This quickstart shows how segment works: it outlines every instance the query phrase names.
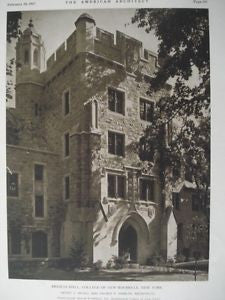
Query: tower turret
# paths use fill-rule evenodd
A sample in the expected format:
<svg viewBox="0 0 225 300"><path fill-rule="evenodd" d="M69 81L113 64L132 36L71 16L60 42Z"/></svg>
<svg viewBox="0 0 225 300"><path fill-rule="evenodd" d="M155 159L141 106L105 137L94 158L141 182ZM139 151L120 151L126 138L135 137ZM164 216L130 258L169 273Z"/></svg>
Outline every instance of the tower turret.
<svg viewBox="0 0 225 300"><path fill-rule="evenodd" d="M76 53L83 52L94 51L94 40L96 33L96 25L95 21L92 16L86 13L85 13L81 15L80 15L76 21L75 23L76 29Z"/></svg>
<svg viewBox="0 0 225 300"><path fill-rule="evenodd" d="M45 59L45 55L44 46L41 37L36 31L34 27L32 19L30 19L28 26L24 31L18 41L16 46L17 68L19 70L26 69L27 71L30 70L38 70L40 73L44 68Z"/></svg>

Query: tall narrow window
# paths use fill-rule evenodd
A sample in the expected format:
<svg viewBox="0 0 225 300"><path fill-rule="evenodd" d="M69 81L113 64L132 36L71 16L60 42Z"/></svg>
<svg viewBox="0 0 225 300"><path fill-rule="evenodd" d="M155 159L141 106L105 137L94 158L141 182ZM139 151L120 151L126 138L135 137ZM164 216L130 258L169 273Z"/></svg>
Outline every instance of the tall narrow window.
<svg viewBox="0 0 225 300"><path fill-rule="evenodd" d="M91 124L92 128L93 128L97 129L98 127L98 103L95 99L93 102L92 100L92 126Z"/></svg>
<svg viewBox="0 0 225 300"><path fill-rule="evenodd" d="M141 119L146 121L151 122L153 121L154 105L154 103L152 102L141 98L140 101L140 117Z"/></svg>
<svg viewBox="0 0 225 300"><path fill-rule="evenodd" d="M39 114L39 107L37 103L36 102L34 108L35 112L35 116L38 116Z"/></svg>
<svg viewBox="0 0 225 300"><path fill-rule="evenodd" d="M7 173L7 195L10 196L14 197L18 197L19 192L18 189L18 174L16 173L12 173L14 174Z"/></svg>
<svg viewBox="0 0 225 300"><path fill-rule="evenodd" d="M25 64L29 64L29 51L27 50L25 50L24 55L24 62Z"/></svg>
<svg viewBox="0 0 225 300"><path fill-rule="evenodd" d="M69 133L66 133L64 136L64 155L65 157L69 156L70 150L70 145L69 141L70 143L69 138Z"/></svg>
<svg viewBox="0 0 225 300"><path fill-rule="evenodd" d="M66 176L64 180L65 180L64 184L65 192L65 200L69 199L70 197L70 177L68 176Z"/></svg>
<svg viewBox="0 0 225 300"><path fill-rule="evenodd" d="M149 57L148 52L145 48L144 51L144 57L147 61Z"/></svg>
<svg viewBox="0 0 225 300"><path fill-rule="evenodd" d="M35 198L35 217L44 217L44 197L42 196L36 195Z"/></svg>
<svg viewBox="0 0 225 300"><path fill-rule="evenodd" d="M118 175L108 174L108 197L113 198L125 198L125 177L120 175Z"/></svg>
<svg viewBox="0 0 225 300"><path fill-rule="evenodd" d="M70 111L70 93L71 92L67 91L65 93L64 91L63 98L64 114L64 115L68 115Z"/></svg>
<svg viewBox="0 0 225 300"><path fill-rule="evenodd" d="M38 181L42 181L44 177L44 167L43 165L35 164L35 180Z"/></svg>
<svg viewBox="0 0 225 300"><path fill-rule="evenodd" d="M125 138L124 134L117 133L109 131L108 134L108 152L112 154L114 154L120 156L124 156L125 154L124 147L125 149Z"/></svg>
<svg viewBox="0 0 225 300"><path fill-rule="evenodd" d="M201 201L200 196L199 198L197 194L193 194L192 197L192 210L195 211L199 211L201 206Z"/></svg>
<svg viewBox="0 0 225 300"><path fill-rule="evenodd" d="M181 209L180 208L180 197L179 193L172 193L172 197L173 207L177 210Z"/></svg>
<svg viewBox="0 0 225 300"><path fill-rule="evenodd" d="M140 179L140 200L149 201L154 201L154 182L152 180L144 179Z"/></svg>
<svg viewBox="0 0 225 300"><path fill-rule="evenodd" d="M11 232L11 254L17 255L21 253L21 234L19 230L16 230Z"/></svg>
<svg viewBox="0 0 225 300"><path fill-rule="evenodd" d="M125 93L121 91L115 89L109 88L108 89L108 106L109 110L122 114L124 114L125 110Z"/></svg>
<svg viewBox="0 0 225 300"><path fill-rule="evenodd" d="M35 66L38 66L39 62L38 55L38 49L35 49L33 53L33 62Z"/></svg>
<svg viewBox="0 0 225 300"><path fill-rule="evenodd" d="M177 227L177 238L178 240L182 240L183 238L183 224L181 223L179 223Z"/></svg>

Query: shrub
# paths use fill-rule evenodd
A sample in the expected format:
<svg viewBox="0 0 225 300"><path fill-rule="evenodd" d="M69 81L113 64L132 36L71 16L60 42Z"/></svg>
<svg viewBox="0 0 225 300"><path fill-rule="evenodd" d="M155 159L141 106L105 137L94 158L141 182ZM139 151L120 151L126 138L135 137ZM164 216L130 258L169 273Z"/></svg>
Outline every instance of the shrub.
<svg viewBox="0 0 225 300"><path fill-rule="evenodd" d="M114 267L114 263L113 259L111 259L107 262L106 267L108 269L112 269Z"/></svg>
<svg viewBox="0 0 225 300"><path fill-rule="evenodd" d="M158 254L154 255L151 257L147 259L147 265L154 266L160 266L165 265L166 262L162 255L156 255Z"/></svg>
<svg viewBox="0 0 225 300"><path fill-rule="evenodd" d="M175 261L178 263L183 262L187 259L186 258L183 254L177 254L176 258L175 256Z"/></svg>
<svg viewBox="0 0 225 300"><path fill-rule="evenodd" d="M100 260L99 260L93 264L93 267L95 271L98 271L103 268L102 267L103 262Z"/></svg>
<svg viewBox="0 0 225 300"><path fill-rule="evenodd" d="M117 269L122 269L124 266L125 265L128 263L127 258L126 256L122 256L116 257L118 256L113 256L113 260L114 268Z"/></svg>
<svg viewBox="0 0 225 300"><path fill-rule="evenodd" d="M79 241L75 241L74 240L73 245L71 248L70 255L72 259L72 264L74 268L82 268L86 266L87 266L88 262L88 257L85 251L85 246L83 242Z"/></svg>

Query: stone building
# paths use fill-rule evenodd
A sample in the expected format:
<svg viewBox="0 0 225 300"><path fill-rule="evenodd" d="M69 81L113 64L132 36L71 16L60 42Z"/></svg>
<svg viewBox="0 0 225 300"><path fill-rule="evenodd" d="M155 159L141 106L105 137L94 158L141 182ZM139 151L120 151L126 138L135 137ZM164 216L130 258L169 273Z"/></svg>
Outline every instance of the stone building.
<svg viewBox="0 0 225 300"><path fill-rule="evenodd" d="M83 243L90 262L100 260L106 263L114 256L120 256L129 251L131 260L143 265L151 256L162 253L168 260L177 254L177 225L170 199L163 205L156 157L153 152L151 167L140 159L137 149L137 143L143 135L144 130L152 121L155 103L166 90L149 97L147 93L150 78L158 67L157 55L151 51L143 48L142 42L117 31L116 36L97 27L95 21L90 15L82 14L75 22L76 29L49 58L45 66L44 45L40 35L36 32L31 21L17 42L16 51L17 70L16 77L16 108L7 111L8 137L7 153L9 254L11 258L68 257L74 243ZM172 192L167 198L172 198Z"/></svg>

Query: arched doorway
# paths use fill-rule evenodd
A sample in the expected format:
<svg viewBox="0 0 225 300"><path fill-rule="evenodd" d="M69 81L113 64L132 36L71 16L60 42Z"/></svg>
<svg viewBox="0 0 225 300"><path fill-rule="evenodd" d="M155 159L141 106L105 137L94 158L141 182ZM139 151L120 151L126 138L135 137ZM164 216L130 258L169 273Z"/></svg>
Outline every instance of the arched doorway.
<svg viewBox="0 0 225 300"><path fill-rule="evenodd" d="M42 257L47 257L48 253L47 248L47 235L45 232L41 231L37 231L32 234L32 257L37 257L35 258Z"/></svg>
<svg viewBox="0 0 225 300"><path fill-rule="evenodd" d="M130 260L134 262L138 261L137 260L137 233L135 229L129 223L125 223L120 230L119 237L119 256L123 256L125 253L129 253L130 255Z"/></svg>

